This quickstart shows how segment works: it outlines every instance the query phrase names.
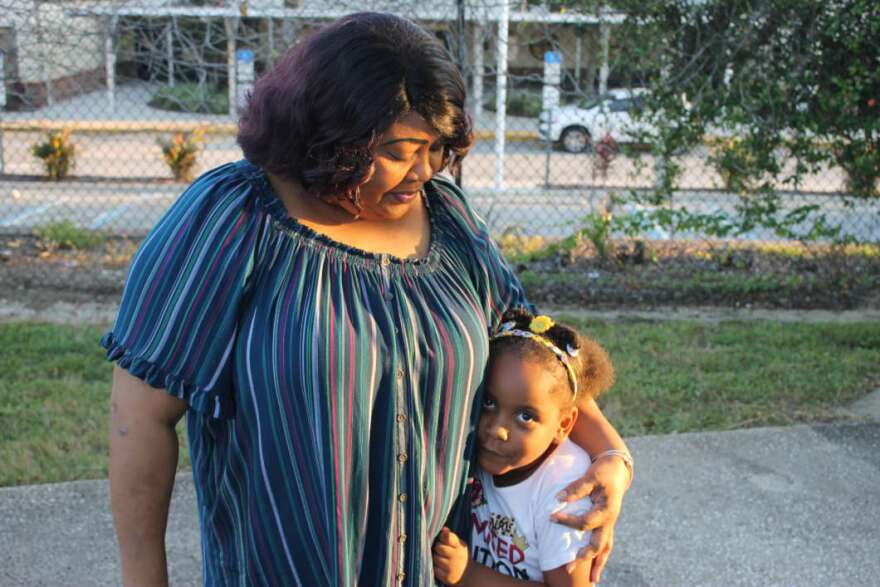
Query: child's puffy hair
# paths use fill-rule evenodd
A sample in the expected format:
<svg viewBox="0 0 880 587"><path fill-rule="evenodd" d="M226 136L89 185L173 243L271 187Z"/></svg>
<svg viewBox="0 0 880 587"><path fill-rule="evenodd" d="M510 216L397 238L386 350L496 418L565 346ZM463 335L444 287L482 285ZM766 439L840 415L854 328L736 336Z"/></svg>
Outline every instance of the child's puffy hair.
<svg viewBox="0 0 880 587"><path fill-rule="evenodd" d="M564 353L570 348L577 351L577 355L567 357L577 376L578 393L577 402L584 398L595 398L611 388L615 379L614 369L606 350L595 341L579 333L575 329L563 324L555 323L550 328L538 335L549 340ZM514 336L506 336L491 339L491 361L505 352L516 352L540 362L553 372L558 374L561 388L571 390L567 374L559 358L549 349L531 339ZM530 331L530 324L536 316L523 309L514 309L506 312L502 318L502 323L512 322L516 330Z"/></svg>

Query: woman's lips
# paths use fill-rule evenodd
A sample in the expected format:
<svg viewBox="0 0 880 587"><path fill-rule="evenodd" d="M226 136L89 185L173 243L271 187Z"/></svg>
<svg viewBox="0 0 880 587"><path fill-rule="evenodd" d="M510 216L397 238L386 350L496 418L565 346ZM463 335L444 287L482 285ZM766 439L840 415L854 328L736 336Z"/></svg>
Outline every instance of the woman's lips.
<svg viewBox="0 0 880 587"><path fill-rule="evenodd" d="M406 192L388 192L386 195L392 202L401 204L405 204L410 203L415 200L418 196L420 192L418 191Z"/></svg>

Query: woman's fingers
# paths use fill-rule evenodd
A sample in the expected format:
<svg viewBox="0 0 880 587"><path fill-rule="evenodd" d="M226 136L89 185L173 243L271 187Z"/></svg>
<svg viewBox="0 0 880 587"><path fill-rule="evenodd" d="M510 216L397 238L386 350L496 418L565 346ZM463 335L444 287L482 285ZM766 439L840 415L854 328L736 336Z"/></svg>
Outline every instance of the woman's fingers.
<svg viewBox="0 0 880 587"><path fill-rule="evenodd" d="M610 536L606 542L605 546L601 548L596 556L593 560L590 575L591 582L596 583L600 582L602 573L606 565L611 552L613 548L613 532L609 532Z"/></svg>
<svg viewBox="0 0 880 587"><path fill-rule="evenodd" d="M595 489L595 478L587 478L586 476L571 483L557 495L557 499L562 502L572 502L590 496Z"/></svg>
<svg viewBox="0 0 880 587"><path fill-rule="evenodd" d="M607 513L604 508L594 507L595 508L584 514L574 514L563 512L557 512L552 515L552 519L557 522L577 530L584 531L592 530L605 524L607 519Z"/></svg>

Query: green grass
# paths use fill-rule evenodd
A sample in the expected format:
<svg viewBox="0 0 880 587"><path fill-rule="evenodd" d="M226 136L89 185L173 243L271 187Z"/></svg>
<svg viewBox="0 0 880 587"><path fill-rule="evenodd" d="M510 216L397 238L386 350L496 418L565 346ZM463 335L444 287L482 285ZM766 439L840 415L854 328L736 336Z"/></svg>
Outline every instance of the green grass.
<svg viewBox="0 0 880 587"><path fill-rule="evenodd" d="M67 249L86 250L95 248L107 241L107 236L92 230L77 227L70 220L58 221L34 229L34 234L53 246L60 249Z"/></svg>
<svg viewBox="0 0 880 587"><path fill-rule="evenodd" d="M102 328L9 323L0 325L0 462L0 486L52 482L75 479L104 477L107 473L107 439L109 395L112 367L104 358L104 350L97 344L103 332ZM186 445L182 441L180 465L185 468L189 464Z"/></svg>
<svg viewBox="0 0 880 587"><path fill-rule="evenodd" d="M710 430L726 430L747 427L825 421L839 417L836 410L880 387L880 323L842 324L788 324L772 322L728 322L715 325L695 322L675 322L653 323L645 321L602 322L571 320L585 333L592 336L608 349L617 370L617 384L599 401L607 415L624 435L633 435Z"/></svg>
<svg viewBox="0 0 880 587"><path fill-rule="evenodd" d="M625 435L711 430L829 420L836 417L835 410L875 389L880 381L880 323L846 324L783 324L767 322L732 322L715 325L692 322L598 321L568 320L608 348L618 372L617 385L601 400L607 415ZM108 411L111 368L98 344L103 328L0 323L0 459L0 486L106 477ZM187 468L186 445L182 441L180 465Z"/></svg>

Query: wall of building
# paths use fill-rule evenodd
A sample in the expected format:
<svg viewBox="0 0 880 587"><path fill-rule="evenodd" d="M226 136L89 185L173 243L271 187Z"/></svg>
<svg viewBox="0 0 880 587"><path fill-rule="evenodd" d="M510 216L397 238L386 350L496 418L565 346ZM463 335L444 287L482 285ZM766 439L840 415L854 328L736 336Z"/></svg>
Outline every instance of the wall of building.
<svg viewBox="0 0 880 587"><path fill-rule="evenodd" d="M38 3L33 0L17 0L5 11L5 24L14 31L14 45L8 48L6 59L14 62L15 76L6 78L8 102L7 108L33 108L42 106L53 100L60 100L96 89L102 85L104 76L104 48L103 25L99 20L91 18L73 18L66 15L65 10L78 5L95 4L84 1L75 1L55 3Z"/></svg>

